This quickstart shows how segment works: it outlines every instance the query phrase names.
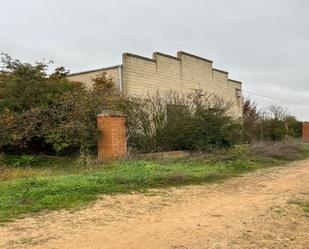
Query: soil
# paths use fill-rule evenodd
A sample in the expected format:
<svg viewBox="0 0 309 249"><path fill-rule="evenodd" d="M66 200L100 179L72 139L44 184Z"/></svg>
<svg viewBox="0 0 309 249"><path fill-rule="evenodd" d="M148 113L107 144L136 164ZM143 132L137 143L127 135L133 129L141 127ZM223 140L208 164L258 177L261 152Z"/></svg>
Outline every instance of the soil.
<svg viewBox="0 0 309 249"><path fill-rule="evenodd" d="M7 223L0 227L0 248L7 249L20 248L49 249L100 249L105 248L124 249L136 249L140 248L155 249L185 249L266 248L300 248L309 249L309 216L296 202L300 200L309 200L309 160L280 167L259 170L237 178L230 179L221 183L163 189L155 189L145 193L124 194L112 196L105 196L91 205L77 210L48 212L18 220L12 223Z"/></svg>

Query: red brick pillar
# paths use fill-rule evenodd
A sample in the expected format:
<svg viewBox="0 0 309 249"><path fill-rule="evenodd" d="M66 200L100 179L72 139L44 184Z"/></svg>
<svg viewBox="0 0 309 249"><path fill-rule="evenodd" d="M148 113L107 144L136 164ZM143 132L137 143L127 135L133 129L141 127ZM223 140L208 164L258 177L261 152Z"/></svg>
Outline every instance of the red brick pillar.
<svg viewBox="0 0 309 249"><path fill-rule="evenodd" d="M302 135L303 141L308 142L309 142L309 122L304 122L302 125Z"/></svg>
<svg viewBox="0 0 309 249"><path fill-rule="evenodd" d="M97 127L100 132L100 136L98 142L98 161L105 161L124 158L127 152L127 143L126 132L125 117L122 113L114 111L105 111L97 116Z"/></svg>

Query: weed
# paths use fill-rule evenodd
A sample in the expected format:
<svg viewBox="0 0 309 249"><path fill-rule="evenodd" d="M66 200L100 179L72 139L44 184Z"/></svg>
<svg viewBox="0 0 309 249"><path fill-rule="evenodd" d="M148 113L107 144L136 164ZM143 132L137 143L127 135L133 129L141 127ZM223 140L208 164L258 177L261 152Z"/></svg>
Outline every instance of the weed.
<svg viewBox="0 0 309 249"><path fill-rule="evenodd" d="M251 155L263 157L267 158L283 160L290 161L301 159L304 157L304 154L309 155L308 147L306 145L302 146L299 146L299 142L296 140L286 140L288 141L274 142L263 142L257 143L250 147L251 152Z"/></svg>

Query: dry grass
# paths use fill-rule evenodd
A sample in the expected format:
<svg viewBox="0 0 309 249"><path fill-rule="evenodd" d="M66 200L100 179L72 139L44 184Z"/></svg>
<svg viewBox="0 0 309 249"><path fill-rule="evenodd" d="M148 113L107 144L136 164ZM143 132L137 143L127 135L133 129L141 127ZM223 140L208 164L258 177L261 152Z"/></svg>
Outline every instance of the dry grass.
<svg viewBox="0 0 309 249"><path fill-rule="evenodd" d="M307 147L301 146L300 147L301 141L297 140L284 140L286 141L276 142L260 142L252 145L250 150L252 155L257 156L275 159L286 160L288 161L297 159L299 158L294 158L297 156L301 154L302 150L308 150ZM307 151L303 151L306 153L307 155Z"/></svg>

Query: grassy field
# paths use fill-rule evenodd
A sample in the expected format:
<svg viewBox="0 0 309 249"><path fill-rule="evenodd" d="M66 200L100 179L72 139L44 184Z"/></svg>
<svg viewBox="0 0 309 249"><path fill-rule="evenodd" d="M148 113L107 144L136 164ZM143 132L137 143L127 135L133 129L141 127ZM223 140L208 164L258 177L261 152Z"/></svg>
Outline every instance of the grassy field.
<svg viewBox="0 0 309 249"><path fill-rule="evenodd" d="M153 188L192 184L199 184L212 182L240 175L245 172L261 168L279 165L309 157L309 145L291 142L272 144L260 144L253 146L240 146L224 151L218 151L205 155L193 156L189 158L177 159L169 159L157 161L119 161L107 164L100 164L87 160L67 158L59 158L24 156L1 156L0 161L0 222L10 221L28 214L45 210L52 210L78 207L95 200L102 194L112 194L136 191L145 191L149 188Z"/></svg>

